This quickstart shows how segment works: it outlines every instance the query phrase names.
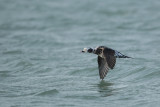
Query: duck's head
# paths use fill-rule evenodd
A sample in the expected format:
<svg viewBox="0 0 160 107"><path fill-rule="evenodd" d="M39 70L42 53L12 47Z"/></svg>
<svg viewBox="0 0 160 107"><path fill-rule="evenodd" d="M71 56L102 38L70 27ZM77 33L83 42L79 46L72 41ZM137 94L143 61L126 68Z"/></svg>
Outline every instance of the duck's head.
<svg viewBox="0 0 160 107"><path fill-rule="evenodd" d="M80 52L87 53L94 53L95 49L91 48L85 48Z"/></svg>
<svg viewBox="0 0 160 107"><path fill-rule="evenodd" d="M94 48L96 49L90 48L85 48L80 52L87 53L92 53L102 57L103 56L103 52L104 48L103 46L99 46L99 47Z"/></svg>

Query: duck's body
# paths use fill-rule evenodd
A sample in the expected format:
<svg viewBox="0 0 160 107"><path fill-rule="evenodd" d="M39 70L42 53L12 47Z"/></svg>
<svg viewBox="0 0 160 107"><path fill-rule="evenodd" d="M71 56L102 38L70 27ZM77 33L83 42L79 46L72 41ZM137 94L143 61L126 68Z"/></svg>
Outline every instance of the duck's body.
<svg viewBox="0 0 160 107"><path fill-rule="evenodd" d="M109 69L113 69L116 63L116 58L131 58L129 57L124 55L117 51L112 49L105 46L100 46L94 49L90 48L85 48L81 51L84 52L93 53L98 55L97 61L98 63L99 73L100 79L104 79L104 78L106 75Z"/></svg>

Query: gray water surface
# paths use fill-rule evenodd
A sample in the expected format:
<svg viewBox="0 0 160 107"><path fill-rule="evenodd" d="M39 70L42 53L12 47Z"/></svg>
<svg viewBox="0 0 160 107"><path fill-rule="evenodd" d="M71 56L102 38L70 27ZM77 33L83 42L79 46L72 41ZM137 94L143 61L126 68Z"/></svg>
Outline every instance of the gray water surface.
<svg viewBox="0 0 160 107"><path fill-rule="evenodd" d="M160 31L160 0L144 0L146 1L135 0L69 0L0 0L0 107L118 107L159 107L160 103ZM111 70L103 81L100 80L98 73L97 56L92 54L83 54L79 52L85 47L93 47L104 45L117 50L126 55L134 58L132 59L117 59L115 69Z"/></svg>

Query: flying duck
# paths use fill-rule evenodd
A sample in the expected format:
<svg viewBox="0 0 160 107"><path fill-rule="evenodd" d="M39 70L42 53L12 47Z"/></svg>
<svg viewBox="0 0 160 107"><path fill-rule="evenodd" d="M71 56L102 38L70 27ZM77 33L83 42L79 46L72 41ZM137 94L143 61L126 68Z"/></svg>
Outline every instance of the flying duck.
<svg viewBox="0 0 160 107"><path fill-rule="evenodd" d="M116 63L116 58L132 58L130 57L129 57L125 55L124 55L121 53L117 51L112 49L105 46L98 46L98 47L94 49L92 48L85 48L81 51L84 53L88 53L86 52L96 54L98 55L97 61L98 63L99 73L100 79L101 79L103 80L107 73L109 69L113 69Z"/></svg>

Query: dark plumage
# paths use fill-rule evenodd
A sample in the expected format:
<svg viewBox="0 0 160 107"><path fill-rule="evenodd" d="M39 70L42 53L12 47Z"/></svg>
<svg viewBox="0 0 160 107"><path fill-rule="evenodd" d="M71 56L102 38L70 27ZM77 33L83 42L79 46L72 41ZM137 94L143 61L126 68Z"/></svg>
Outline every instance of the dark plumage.
<svg viewBox="0 0 160 107"><path fill-rule="evenodd" d="M93 53L98 55L97 61L98 63L99 73L100 79L104 79L104 78L108 72L110 70L108 69L113 69L116 63L116 58L131 58L129 57L124 55L117 51L112 49L105 46L100 46L94 49L90 48L85 48L81 51L84 52Z"/></svg>

